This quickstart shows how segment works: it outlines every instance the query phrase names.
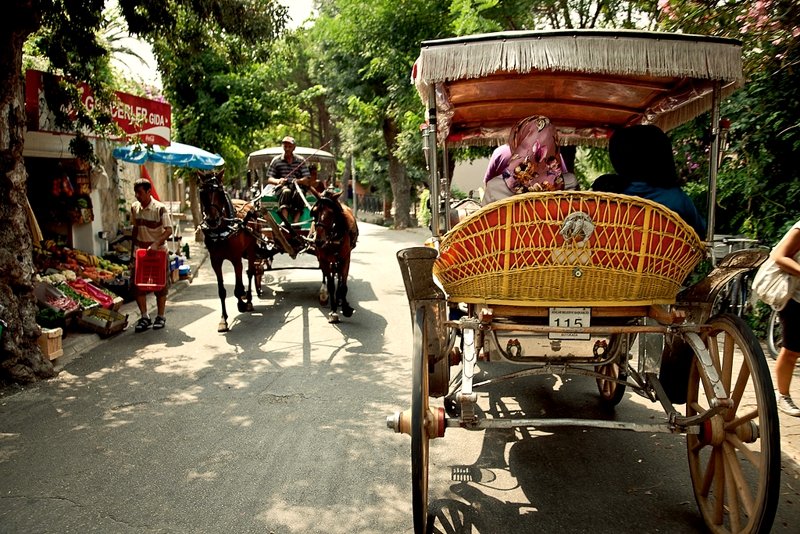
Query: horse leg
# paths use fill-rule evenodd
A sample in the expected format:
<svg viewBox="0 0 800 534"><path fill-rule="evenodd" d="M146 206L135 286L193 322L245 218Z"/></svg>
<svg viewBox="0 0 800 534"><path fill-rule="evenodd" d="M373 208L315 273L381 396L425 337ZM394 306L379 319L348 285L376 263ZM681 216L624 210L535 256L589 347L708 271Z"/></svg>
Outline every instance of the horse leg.
<svg viewBox="0 0 800 534"><path fill-rule="evenodd" d="M347 301L346 297L348 290L347 282L349 275L350 253L350 249L345 249L340 260L339 278L337 292L337 300L339 300L342 308L342 312L345 317L351 317L354 310Z"/></svg>
<svg viewBox="0 0 800 534"><path fill-rule="evenodd" d="M264 271L263 264L263 260L258 260L255 262L254 275L256 293L259 298L263 297L262 284L262 280Z"/></svg>
<svg viewBox="0 0 800 534"><path fill-rule="evenodd" d="M235 275L235 287L234 292L237 302L237 308L239 312L246 312L247 310L245 295L246 293L243 282L243 264L241 259L239 259L233 263Z"/></svg>
<svg viewBox="0 0 800 534"><path fill-rule="evenodd" d="M339 322L339 317L337 313L338 302L335 297L336 293L336 278L332 267L333 267L332 263L327 266L326 279L327 277L327 291L330 296L329 300L331 312L330 310L328 317L328 323L334 324Z"/></svg>
<svg viewBox="0 0 800 534"><path fill-rule="evenodd" d="M222 260L212 259L212 267L217 279L218 289L218 293L221 303L222 314L221 319L218 325L218 332L226 332L229 330L227 322L227 314L225 301L226 297L226 289L225 289L222 271Z"/></svg>
<svg viewBox="0 0 800 534"><path fill-rule="evenodd" d="M246 311L250 312L254 311L252 300L252 292L251 290L253 278L256 270L253 266L253 261L248 259L248 268L246 272L248 278L247 293L247 298Z"/></svg>
<svg viewBox="0 0 800 534"><path fill-rule="evenodd" d="M320 306L327 306L329 299L329 294L327 288L327 279L326 281L327 276L325 270L321 268L322 276L322 281L319 292L319 302Z"/></svg>

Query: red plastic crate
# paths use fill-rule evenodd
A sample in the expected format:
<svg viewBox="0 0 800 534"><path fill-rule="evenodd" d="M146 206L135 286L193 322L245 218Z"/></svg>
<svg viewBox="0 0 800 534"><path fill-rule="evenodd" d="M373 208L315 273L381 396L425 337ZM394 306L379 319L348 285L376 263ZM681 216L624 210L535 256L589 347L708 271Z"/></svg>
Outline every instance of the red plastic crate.
<svg viewBox="0 0 800 534"><path fill-rule="evenodd" d="M162 250L152 251L148 249L139 249L136 251L135 264L135 276L134 283L140 290L149 291L157 291L165 287L167 280L167 258L168 254L166 250Z"/></svg>

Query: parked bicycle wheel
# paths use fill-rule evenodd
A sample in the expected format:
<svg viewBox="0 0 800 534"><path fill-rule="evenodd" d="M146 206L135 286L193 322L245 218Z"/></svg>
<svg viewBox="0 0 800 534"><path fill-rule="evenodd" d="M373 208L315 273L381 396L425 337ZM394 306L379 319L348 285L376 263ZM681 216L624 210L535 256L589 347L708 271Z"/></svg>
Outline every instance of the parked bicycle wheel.
<svg viewBox="0 0 800 534"><path fill-rule="evenodd" d="M782 346L782 340L783 336L782 331L782 325L780 321L779 313L777 311L773 310L770 315L767 334L767 344L770 355L772 359L776 359Z"/></svg>

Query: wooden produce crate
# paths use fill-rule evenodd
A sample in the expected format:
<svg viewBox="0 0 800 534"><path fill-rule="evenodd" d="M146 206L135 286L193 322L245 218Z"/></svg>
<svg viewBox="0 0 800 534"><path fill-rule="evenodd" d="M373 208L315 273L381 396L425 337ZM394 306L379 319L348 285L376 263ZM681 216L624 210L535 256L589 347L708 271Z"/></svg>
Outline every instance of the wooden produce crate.
<svg viewBox="0 0 800 534"><path fill-rule="evenodd" d="M96 333L105 338L120 332L126 328L128 323L128 316L120 313L116 311L98 307L86 312L78 318L78 325L85 329Z"/></svg>
<svg viewBox="0 0 800 534"><path fill-rule="evenodd" d="M47 328L42 328L42 332L37 341L44 356L51 360L53 360L63 355L62 338L63 331L62 328L49 329Z"/></svg>

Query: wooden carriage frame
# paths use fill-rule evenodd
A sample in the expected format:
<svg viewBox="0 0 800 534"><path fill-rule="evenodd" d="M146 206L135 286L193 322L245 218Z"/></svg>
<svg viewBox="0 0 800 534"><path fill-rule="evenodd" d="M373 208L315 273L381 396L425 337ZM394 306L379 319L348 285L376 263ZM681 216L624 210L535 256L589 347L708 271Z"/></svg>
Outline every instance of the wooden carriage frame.
<svg viewBox="0 0 800 534"><path fill-rule="evenodd" d="M472 429L575 426L685 434L694 493L706 525L714 532L759 532L769 530L777 508L780 471L779 423L769 369L757 339L744 321L729 314L710 316L715 296L731 277L760 265L767 253L753 249L726 256L706 277L690 287L683 287L688 275L705 255L713 233L720 132L719 102L743 83L739 41L694 35L631 31L570 30L541 32L506 32L424 42L411 77L427 110L428 126L422 135L431 178L431 198L440 200L432 213L432 246L400 250L398 257L411 309L413 336L411 407L386 419L389 429L411 435L412 508L415 533L427 531L429 441L444 437L447 427ZM447 164L440 176L438 157L446 158L450 145L501 144L516 121L531 115L546 115L557 128L561 144L603 146L614 128L650 122L668 130L710 110L711 114L708 236L698 236L678 215L661 205L624 195L584 192L530 193L488 205L451 229L443 207L449 205ZM627 388L663 406L664 421L649 424L610 420L485 417L477 408L478 392L490 383L541 374L579 374L597 380L601 403L614 407ZM527 356L518 346L501 347L496 336L516 332L552 338L589 338L586 349L565 354L557 352L558 339L551 340L553 350ZM474 382L477 362L505 361L520 364L516 372ZM640 349L635 369L631 352L635 341ZM461 368L451 382L451 368ZM430 401L441 397L441 407Z"/></svg>

